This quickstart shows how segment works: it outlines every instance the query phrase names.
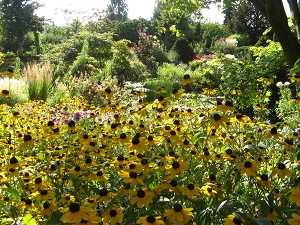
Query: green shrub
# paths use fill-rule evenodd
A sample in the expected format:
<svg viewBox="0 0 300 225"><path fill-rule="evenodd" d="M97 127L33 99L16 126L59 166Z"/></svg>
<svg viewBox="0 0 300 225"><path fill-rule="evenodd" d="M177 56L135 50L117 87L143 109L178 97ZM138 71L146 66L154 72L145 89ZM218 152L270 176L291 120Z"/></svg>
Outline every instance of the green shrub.
<svg viewBox="0 0 300 225"><path fill-rule="evenodd" d="M177 39L173 47L172 46L172 50L176 51L178 55L178 60L184 63L186 63L190 61L193 57L194 53L193 49L190 44L188 40L186 38L182 37L181 37Z"/></svg>
<svg viewBox="0 0 300 225"><path fill-rule="evenodd" d="M250 44L250 40L248 35L244 34L233 34L228 37L231 39L236 39L238 42L237 47L246 46L248 46Z"/></svg>

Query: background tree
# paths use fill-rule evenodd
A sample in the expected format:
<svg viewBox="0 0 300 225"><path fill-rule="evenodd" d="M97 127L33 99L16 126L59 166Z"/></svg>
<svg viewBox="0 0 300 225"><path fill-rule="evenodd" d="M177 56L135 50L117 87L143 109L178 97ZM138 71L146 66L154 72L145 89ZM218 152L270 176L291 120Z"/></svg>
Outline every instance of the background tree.
<svg viewBox="0 0 300 225"><path fill-rule="evenodd" d="M13 45L6 45L2 51L6 52L7 51L16 51L19 57L23 56L23 47L24 37L27 33L31 31L35 32L42 31L42 27L45 20L45 17L40 17L35 14L35 10L42 6L42 5L34 1L32 2L29 0L2 0L0 3L0 21L2 37L4 42L10 42L11 44L16 43L17 49L14 48Z"/></svg>
<svg viewBox="0 0 300 225"><path fill-rule="evenodd" d="M112 20L113 21L119 21L117 22L126 21L128 18L128 6L125 0L111 0L111 2L108 6L107 9L108 19Z"/></svg>
<svg viewBox="0 0 300 225"><path fill-rule="evenodd" d="M291 30L288 24L288 19L283 5L282 0L249 0L265 17L270 24L275 34L277 39L280 43L282 47L288 62L291 67L298 59L300 55L300 44L297 38ZM202 8L203 8L208 1L202 0L189 1L183 0L162 0L166 5L165 9L172 11L178 11L187 9L191 12L193 9L196 13ZM300 27L299 4L297 0L288 0L290 7L291 13L295 27ZM223 2L225 7L228 8L232 4L240 0L213 0L210 2ZM299 32L300 29L295 29Z"/></svg>
<svg viewBox="0 0 300 225"><path fill-rule="evenodd" d="M228 9L224 10L225 16L224 24L228 27L230 32L236 34L243 34L248 36L250 40L250 45L254 45L258 41L262 34L270 25L266 19L264 15L262 15L250 1L247 0L239 4L235 4L231 5Z"/></svg>

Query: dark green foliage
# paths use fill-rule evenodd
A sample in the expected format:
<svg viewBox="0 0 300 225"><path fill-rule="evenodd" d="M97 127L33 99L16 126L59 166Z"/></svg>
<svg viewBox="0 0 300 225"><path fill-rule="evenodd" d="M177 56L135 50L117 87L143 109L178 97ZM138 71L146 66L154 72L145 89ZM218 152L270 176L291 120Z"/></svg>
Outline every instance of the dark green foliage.
<svg viewBox="0 0 300 225"><path fill-rule="evenodd" d="M36 32L37 31L41 31L44 20L44 17L39 17L35 14L35 10L39 8L41 5L35 1L31 2L24 0L4 0L0 2L0 9L1 15L0 13L1 28L2 34L3 40L2 38L3 43L11 43L11 45L2 45L3 47L2 51L6 52L7 51L15 51L15 47L13 50L13 44L17 47L17 51L19 56L23 56L23 47L24 37L28 32L32 31Z"/></svg>
<svg viewBox="0 0 300 225"><path fill-rule="evenodd" d="M138 30L139 30L141 26L146 28L149 28L150 25L150 23L148 20L141 18L140 19L126 20L128 21L118 23L115 27L114 30L114 40L117 41L124 39L130 40L132 42L137 43L139 39ZM148 29L147 30L149 34L149 29Z"/></svg>
<svg viewBox="0 0 300 225"><path fill-rule="evenodd" d="M270 25L266 19L256 8L251 1L244 1L239 4L233 5L228 9L224 10L225 16L224 24L227 26L232 33L239 34L247 35L249 38L249 44L254 45L259 39L262 34Z"/></svg>
<svg viewBox="0 0 300 225"><path fill-rule="evenodd" d="M118 22L125 21L128 19L128 6L125 0L111 0L111 2L108 6L107 12L107 16L110 20L115 21L120 21Z"/></svg>
<svg viewBox="0 0 300 225"><path fill-rule="evenodd" d="M234 39L236 39L238 42L237 47L246 46L248 46L250 44L250 40L248 35L244 34L232 34L234 35L230 35L229 38Z"/></svg>
<svg viewBox="0 0 300 225"><path fill-rule="evenodd" d="M186 63L190 61L193 57L194 51L193 53L193 48L191 46L189 42L186 38L182 37L180 38L178 38L174 45L172 49L173 50L177 52L179 61Z"/></svg>
<svg viewBox="0 0 300 225"><path fill-rule="evenodd" d="M200 32L202 37L201 40L201 45L205 48L210 48L214 43L217 40L228 37L229 33L229 31L226 26L215 23L203 23L205 24L201 24L201 30Z"/></svg>

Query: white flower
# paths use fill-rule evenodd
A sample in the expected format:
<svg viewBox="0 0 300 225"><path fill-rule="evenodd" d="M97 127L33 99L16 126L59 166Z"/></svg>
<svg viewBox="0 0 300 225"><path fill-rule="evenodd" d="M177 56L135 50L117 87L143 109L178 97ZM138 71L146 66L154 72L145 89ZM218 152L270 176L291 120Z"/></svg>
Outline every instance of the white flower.
<svg viewBox="0 0 300 225"><path fill-rule="evenodd" d="M284 86L289 86L290 84L290 82L286 81L284 84Z"/></svg>
<svg viewBox="0 0 300 225"><path fill-rule="evenodd" d="M283 87L285 85L281 82L277 82L276 85L278 87Z"/></svg>

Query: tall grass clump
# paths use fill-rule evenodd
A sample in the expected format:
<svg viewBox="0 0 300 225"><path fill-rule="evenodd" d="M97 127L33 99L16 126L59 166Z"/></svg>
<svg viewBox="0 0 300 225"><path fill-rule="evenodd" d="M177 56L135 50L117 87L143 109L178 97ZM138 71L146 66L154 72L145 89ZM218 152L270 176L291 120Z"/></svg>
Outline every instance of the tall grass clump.
<svg viewBox="0 0 300 225"><path fill-rule="evenodd" d="M27 65L23 71L23 75L27 84L27 86L28 96L29 100L41 100L46 101L49 96L52 82L53 69L49 61L42 64L37 64L36 62L28 64Z"/></svg>

